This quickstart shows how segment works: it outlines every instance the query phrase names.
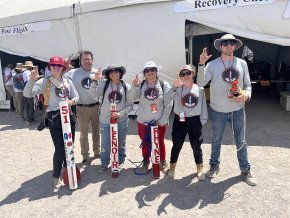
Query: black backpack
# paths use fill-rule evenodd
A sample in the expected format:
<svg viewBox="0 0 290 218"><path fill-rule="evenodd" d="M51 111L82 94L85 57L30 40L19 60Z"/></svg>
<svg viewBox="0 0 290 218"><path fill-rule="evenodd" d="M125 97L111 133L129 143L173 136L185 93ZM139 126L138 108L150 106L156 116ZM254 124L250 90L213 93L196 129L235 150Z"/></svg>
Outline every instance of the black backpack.
<svg viewBox="0 0 290 218"><path fill-rule="evenodd" d="M102 103L103 104L105 93L108 88L110 81L111 80L106 80L105 85L103 90L103 94ZM126 101L127 88L125 83L122 79L121 82L121 83L123 87L125 94L125 103Z"/></svg>

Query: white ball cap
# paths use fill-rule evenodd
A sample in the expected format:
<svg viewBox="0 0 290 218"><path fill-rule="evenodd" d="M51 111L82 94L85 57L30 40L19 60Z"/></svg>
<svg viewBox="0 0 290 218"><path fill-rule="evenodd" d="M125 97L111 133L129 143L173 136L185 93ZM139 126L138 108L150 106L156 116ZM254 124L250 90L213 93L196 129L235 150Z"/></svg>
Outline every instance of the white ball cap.
<svg viewBox="0 0 290 218"><path fill-rule="evenodd" d="M144 66L143 69L143 70L147 68L149 68L156 67L157 69L157 67L156 63L152 61L147 61Z"/></svg>

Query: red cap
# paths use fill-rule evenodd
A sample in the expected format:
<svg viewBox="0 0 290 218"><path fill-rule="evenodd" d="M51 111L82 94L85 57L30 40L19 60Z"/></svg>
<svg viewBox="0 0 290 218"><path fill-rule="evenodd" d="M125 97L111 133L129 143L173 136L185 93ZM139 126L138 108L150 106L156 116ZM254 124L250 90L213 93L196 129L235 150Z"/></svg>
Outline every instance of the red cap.
<svg viewBox="0 0 290 218"><path fill-rule="evenodd" d="M48 68L50 71L50 65L53 64L58 64L63 66L63 72L66 68L64 64L64 60L60 57L58 56L54 56L52 58L51 56L49 63L48 64Z"/></svg>

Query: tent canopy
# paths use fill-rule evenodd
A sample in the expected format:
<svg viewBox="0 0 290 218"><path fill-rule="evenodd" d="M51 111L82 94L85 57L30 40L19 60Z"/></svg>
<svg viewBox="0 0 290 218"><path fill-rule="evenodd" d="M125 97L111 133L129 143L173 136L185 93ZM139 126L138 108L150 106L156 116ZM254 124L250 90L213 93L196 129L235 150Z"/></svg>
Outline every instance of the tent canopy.
<svg viewBox="0 0 290 218"><path fill-rule="evenodd" d="M22 56L30 56L47 62L51 56L56 55L66 57L81 50L91 50L94 54L94 67L105 67L111 64L125 65L128 73L124 77L130 81L138 73L142 71L143 64L149 60L153 60L159 65L161 78L171 81L175 78L176 73L181 65L185 64L185 21L189 20L223 32L229 32L238 36L285 46L290 45L290 19L282 19L287 2L283 0L278 0L272 4L247 6L233 8L231 7L213 10L181 13L174 13L174 6L180 1L168 0L77 0L53 0L49 1L43 0L28 0L24 1L12 0L2 0L0 4L0 50Z"/></svg>

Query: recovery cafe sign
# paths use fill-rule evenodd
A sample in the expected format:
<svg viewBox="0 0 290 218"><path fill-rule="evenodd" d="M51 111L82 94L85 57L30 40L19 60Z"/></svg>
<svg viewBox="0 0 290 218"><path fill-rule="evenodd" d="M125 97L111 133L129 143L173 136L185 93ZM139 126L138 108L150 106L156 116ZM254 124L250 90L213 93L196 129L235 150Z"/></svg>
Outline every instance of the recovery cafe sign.
<svg viewBox="0 0 290 218"><path fill-rule="evenodd" d="M49 21L45 21L43 22L38 22L29 24L19 25L7 27L0 28L0 37L3 36L19 35L34 32L45 30L50 30L51 28L51 22Z"/></svg>
<svg viewBox="0 0 290 218"><path fill-rule="evenodd" d="M230 7L235 7L252 5L261 4L269 4L274 2L278 0L187 0L185 1L175 3L175 6L174 11L177 12L186 12L204 10L216 9Z"/></svg>

